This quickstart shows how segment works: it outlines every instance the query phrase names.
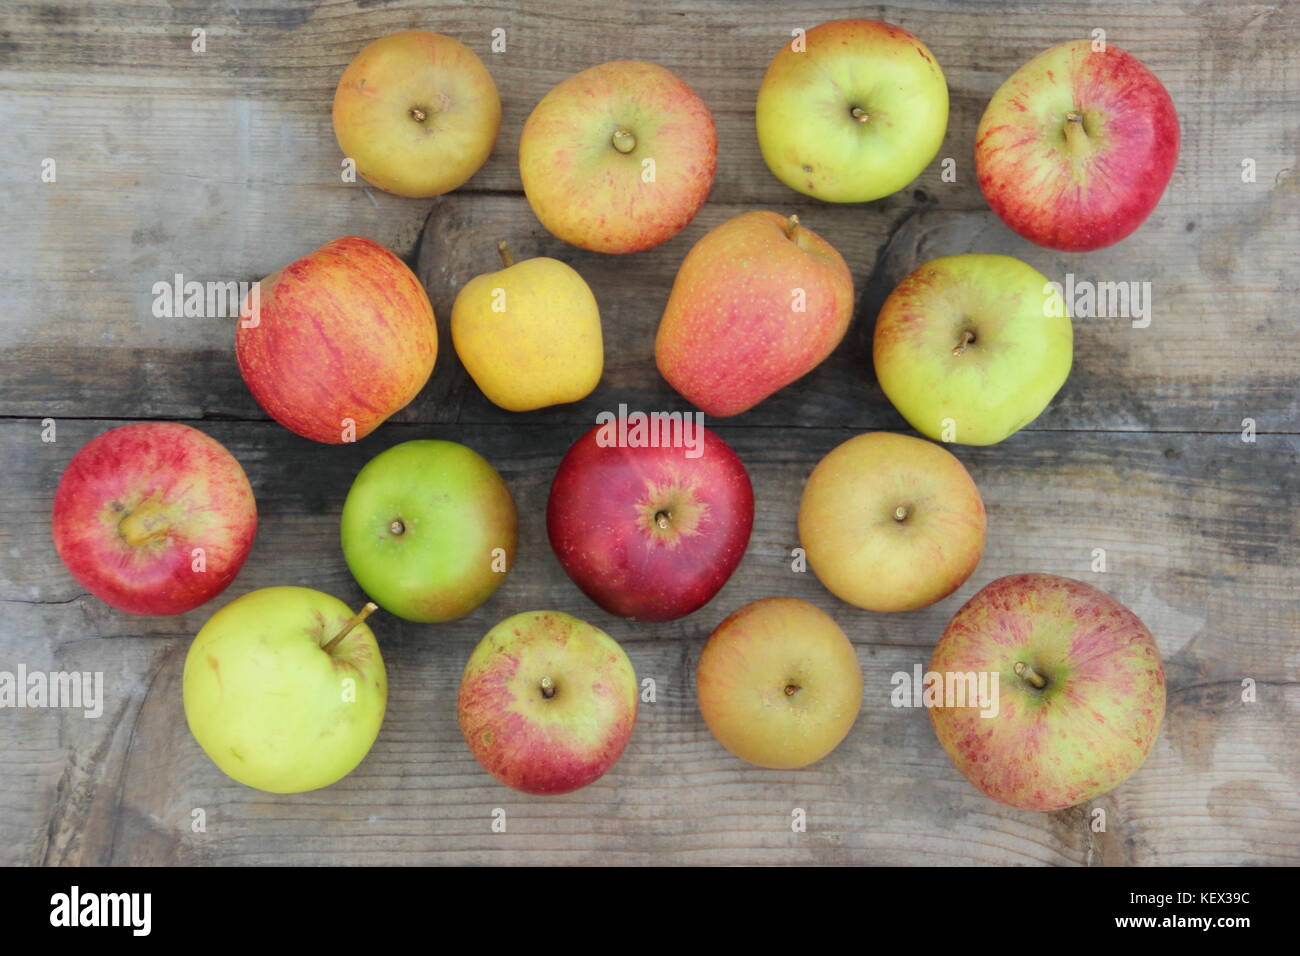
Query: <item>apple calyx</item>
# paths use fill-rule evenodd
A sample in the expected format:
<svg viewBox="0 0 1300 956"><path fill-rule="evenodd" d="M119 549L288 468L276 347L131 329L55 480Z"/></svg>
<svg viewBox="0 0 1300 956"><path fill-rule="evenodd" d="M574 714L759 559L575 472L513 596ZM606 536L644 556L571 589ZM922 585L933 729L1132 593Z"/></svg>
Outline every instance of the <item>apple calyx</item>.
<svg viewBox="0 0 1300 956"><path fill-rule="evenodd" d="M865 124L869 119L869 115L861 107L854 106L850 112L851 116L861 124Z"/></svg>
<svg viewBox="0 0 1300 956"><path fill-rule="evenodd" d="M784 694L788 697L793 697L802 688L795 683L789 683L784 688Z"/></svg>
<svg viewBox="0 0 1300 956"><path fill-rule="evenodd" d="M154 495L142 502L120 519L117 526L118 532L130 547L139 548L168 535L170 527L169 513L158 496Z"/></svg>
<svg viewBox="0 0 1300 956"><path fill-rule="evenodd" d="M556 688L553 680L548 676L544 676L540 682L540 687L543 698L550 699L554 697L556 693Z"/></svg>
<svg viewBox="0 0 1300 956"><path fill-rule="evenodd" d="M611 142L614 148L619 152L625 154L632 152L636 146L636 139L633 133L628 130L620 128L613 133L611 138Z"/></svg>
<svg viewBox="0 0 1300 956"><path fill-rule="evenodd" d="M409 114L415 122L423 124L428 119L428 112L419 106L410 108Z"/></svg>
<svg viewBox="0 0 1300 956"><path fill-rule="evenodd" d="M1023 662L1018 661L1014 665L1013 669L1016 675L1020 677L1037 689L1041 690L1047 686L1047 680L1029 665Z"/></svg>
<svg viewBox="0 0 1300 956"><path fill-rule="evenodd" d="M963 331L961 340L951 353L955 356L961 356L970 344L974 343L976 337L973 331L967 329Z"/></svg>
<svg viewBox="0 0 1300 956"><path fill-rule="evenodd" d="M514 264L514 259L505 240L500 240L497 244L497 248L505 268L511 268Z"/></svg>
<svg viewBox="0 0 1300 956"><path fill-rule="evenodd" d="M394 519L389 526L390 533L395 536L399 536L405 533L406 527L404 523L401 519Z"/></svg>
<svg viewBox="0 0 1300 956"><path fill-rule="evenodd" d="M668 528L671 522L671 513L665 510L657 512L654 517L654 521L657 527L664 530Z"/></svg>
<svg viewBox="0 0 1300 956"><path fill-rule="evenodd" d="M328 654L332 653L335 647L359 624L377 609L377 605L372 602L367 602L359 612L347 620L339 631L327 644L323 645L322 650Z"/></svg>
<svg viewBox="0 0 1300 956"><path fill-rule="evenodd" d="M904 505L899 504L893 512L893 519L900 523L906 520L909 515L909 509Z"/></svg>

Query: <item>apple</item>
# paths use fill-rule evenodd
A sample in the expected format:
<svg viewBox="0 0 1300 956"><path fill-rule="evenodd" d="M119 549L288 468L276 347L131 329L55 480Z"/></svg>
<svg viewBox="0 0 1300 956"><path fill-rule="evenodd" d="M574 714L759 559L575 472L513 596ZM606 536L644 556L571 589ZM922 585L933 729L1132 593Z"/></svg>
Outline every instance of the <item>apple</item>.
<svg viewBox="0 0 1300 956"><path fill-rule="evenodd" d="M499 129L502 110L493 78L476 54L454 38L426 31L410 30L376 39L361 50L344 70L333 100L333 128L342 152L356 163L356 171L376 187L401 196L423 198L437 196L458 188L475 174L489 156Z"/></svg>
<svg viewBox="0 0 1300 956"><path fill-rule="evenodd" d="M1050 48L1021 67L997 90L984 112L976 134L975 167L979 185L991 208L1010 228L1032 242L1058 250L1088 251L1111 245L1132 233L1153 211L1174 172L1181 138L1177 114L1165 87L1136 57L1109 43L1097 51L1090 40L1076 40Z"/></svg>
<svg viewBox="0 0 1300 956"><path fill-rule="evenodd" d="M586 282L572 267L554 258L538 257L515 263L504 241L498 244L505 268L470 279L455 299L451 319L451 332L456 352L475 383L493 403L509 411L528 411L552 405L577 401L589 395L599 383L604 365L601 322L596 300Z"/></svg>
<svg viewBox="0 0 1300 956"><path fill-rule="evenodd" d="M929 710L939 742L962 774L989 797L1019 809L1053 811L1083 803L1121 784L1143 764L1158 734L1167 702L1160 651L1143 623L1120 602L1086 583L1049 574L1018 574L997 579L975 594L952 619L935 649L929 667L934 674L997 674L997 715L982 718L980 706L948 700Z"/></svg>
<svg viewBox="0 0 1300 956"><path fill-rule="evenodd" d="M859 435L837 446L816 465L804 487L798 513L798 534L808 563L822 584L840 599L864 609L883 612L911 610L927 606L951 594L972 574L982 555L986 533L986 515L980 492L961 462L941 446L912 436L880 432Z"/></svg>
<svg viewBox="0 0 1300 956"><path fill-rule="evenodd" d="M1073 342L1071 321L1061 294L1040 272L1023 262L1005 255L969 254L936 258L917 268L894 289L879 312L874 333L873 358L876 375L884 393L913 428L932 439L970 445L988 445L1000 442L1037 418L1066 381L1072 364Z"/></svg>
<svg viewBox="0 0 1300 956"><path fill-rule="evenodd" d="M370 751L383 721L387 700L386 669L374 634L363 621L376 607L370 603L355 615L346 604L325 593L302 587L271 587L252 591L225 605L204 624L190 646L183 669L183 702L187 724L199 745L224 773L242 784L272 793L298 793L328 786L350 773Z"/></svg>
<svg viewBox="0 0 1300 956"><path fill-rule="evenodd" d="M653 446L627 416L595 426L572 445L561 462L552 483L547 510L547 529L551 546L567 574L592 601L611 614L643 621L668 621L690 614L711 600L731 576L745 552L753 523L753 493L748 474L739 457L719 436L699 423L690 426L693 447L672 446L667 440Z"/></svg>
<svg viewBox="0 0 1300 956"><path fill-rule="evenodd" d="M71 575L90 593L119 610L142 615L171 615L190 611L221 593L237 575L252 547L258 525L254 494L242 466L223 445L196 429L179 423L158 422L124 425L100 434L76 452L62 475L53 501L52 530L56 551Z"/></svg>
<svg viewBox="0 0 1300 956"><path fill-rule="evenodd" d="M361 439L415 398L430 377L437 356L437 334L433 311L423 286L407 266L383 246L362 237L338 238L260 281L258 309L247 306L236 330L236 354L241 374L257 402L275 420L297 434L319 442L339 444Z"/></svg>
<svg viewBox="0 0 1300 956"><path fill-rule="evenodd" d="M678 271L656 335L655 356L661 375L684 397L708 415L722 417L739 414L812 370L834 350L846 333L853 311L853 278L843 257L827 242L792 216L787 219L771 211L754 211L735 216L704 235L691 249Z"/></svg>
<svg viewBox="0 0 1300 956"><path fill-rule="evenodd" d="M714 737L732 754L758 766L776 769L801 768L825 757L841 743L857 719L862 697L862 674L851 642L830 616L807 602L791 598L769 598L749 603L728 617L711 633L697 665L697 696L701 714Z"/></svg>
<svg viewBox="0 0 1300 956"><path fill-rule="evenodd" d="M774 175L792 189L816 198L834 202L867 202L895 193L913 181L935 157L946 133L949 101L947 84L937 61L922 41L895 25L867 19L847 19L823 23L785 45L770 63L759 90L755 111L757 134L763 158Z"/></svg>
<svg viewBox="0 0 1300 956"><path fill-rule="evenodd" d="M525 194L538 220L552 234L570 244L595 252L626 253L648 249L669 239L688 224L709 194L716 165L717 137L712 114L698 95L676 75L656 64L634 61L615 61L589 68L559 83L535 106L522 132L519 151L520 173Z"/></svg>
<svg viewBox="0 0 1300 956"><path fill-rule="evenodd" d="M638 684L632 664L619 644L602 630L560 611L531 611L511 616L491 629L471 654L460 681L457 710L460 729L473 756L498 781L524 793L550 795L572 792L597 780L617 762L631 737L638 710Z"/></svg>
<svg viewBox="0 0 1300 956"><path fill-rule="evenodd" d="M347 495L341 515L340 540L346 563L357 582L382 608L404 619L420 622L446 622L466 615L488 599L501 585L514 561L517 544L517 511L511 493L499 474L482 456L462 444L440 440L412 440L397 445L377 455L361 469Z"/></svg>

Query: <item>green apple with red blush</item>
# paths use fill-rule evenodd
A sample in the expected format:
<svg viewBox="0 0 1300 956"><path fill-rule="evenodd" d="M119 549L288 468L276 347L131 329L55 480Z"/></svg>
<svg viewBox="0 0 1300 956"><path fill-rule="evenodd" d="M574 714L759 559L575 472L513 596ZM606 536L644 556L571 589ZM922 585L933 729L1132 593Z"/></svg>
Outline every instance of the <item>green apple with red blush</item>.
<svg viewBox="0 0 1300 956"><path fill-rule="evenodd" d="M554 795L568 793L593 783L608 771L624 752L634 727L638 708L638 685L633 666L618 642L597 627L559 611L532 611L511 616L490 630L471 654L462 675L457 704L459 726L472 755L498 782L529 794Z"/></svg>
<svg viewBox="0 0 1300 956"><path fill-rule="evenodd" d="M427 623L453 620L472 612L499 588L513 564L517 545L517 511L512 495L500 475L481 455L464 445L444 440L415 440L399 444L377 455L360 470L345 500L340 523L340 539L344 557L357 583L382 608L407 620Z"/></svg>

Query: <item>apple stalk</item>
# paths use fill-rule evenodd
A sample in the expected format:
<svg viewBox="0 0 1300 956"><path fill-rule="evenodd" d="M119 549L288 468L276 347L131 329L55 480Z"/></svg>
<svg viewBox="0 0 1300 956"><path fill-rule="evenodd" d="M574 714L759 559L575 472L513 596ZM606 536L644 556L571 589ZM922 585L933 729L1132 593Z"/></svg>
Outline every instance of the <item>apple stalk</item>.
<svg viewBox="0 0 1300 956"><path fill-rule="evenodd" d="M1029 665L1022 662L1016 662L1013 669L1017 675L1037 689L1042 690L1047 684L1047 680Z"/></svg>
<svg viewBox="0 0 1300 956"><path fill-rule="evenodd" d="M329 654L357 625L361 623L377 609L377 604L368 601L359 612L345 622L341 629L321 650Z"/></svg>

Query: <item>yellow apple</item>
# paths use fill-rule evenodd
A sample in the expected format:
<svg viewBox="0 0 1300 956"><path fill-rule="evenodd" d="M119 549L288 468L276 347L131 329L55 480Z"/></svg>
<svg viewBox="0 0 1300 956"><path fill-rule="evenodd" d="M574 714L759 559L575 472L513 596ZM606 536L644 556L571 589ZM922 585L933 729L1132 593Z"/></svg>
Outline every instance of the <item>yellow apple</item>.
<svg viewBox="0 0 1300 956"><path fill-rule="evenodd" d="M846 602L874 612L912 610L934 603L957 589L971 574L982 556L986 529L985 509L977 487L960 461L940 445L910 436L880 432L855 436L834 449L818 463L805 485L798 514L798 533L809 564L825 588Z"/></svg>
<svg viewBox="0 0 1300 956"><path fill-rule="evenodd" d="M697 666L697 698L703 718L716 739L734 755L759 766L776 769L797 769L823 758L839 745L855 722L862 699L862 674L851 642L830 616L807 602L791 598L768 598L746 605L723 621L708 639Z"/></svg>
<svg viewBox="0 0 1300 956"><path fill-rule="evenodd" d="M504 242L498 244L505 268L475 277L464 286L454 302L450 324L454 347L465 368L488 399L508 411L525 411L581 400L599 384L603 368L603 347L600 315L594 295L582 277L566 263L543 256L514 263Z"/></svg>
<svg viewBox="0 0 1300 956"><path fill-rule="evenodd" d="M495 84L484 64L472 51L452 37L412 29L377 39L361 50L345 70L336 89L333 106L333 126L341 151L356 162L356 171L376 187L401 196L420 198L437 196L459 187L482 166L492 149L500 125L501 107Z"/></svg>

